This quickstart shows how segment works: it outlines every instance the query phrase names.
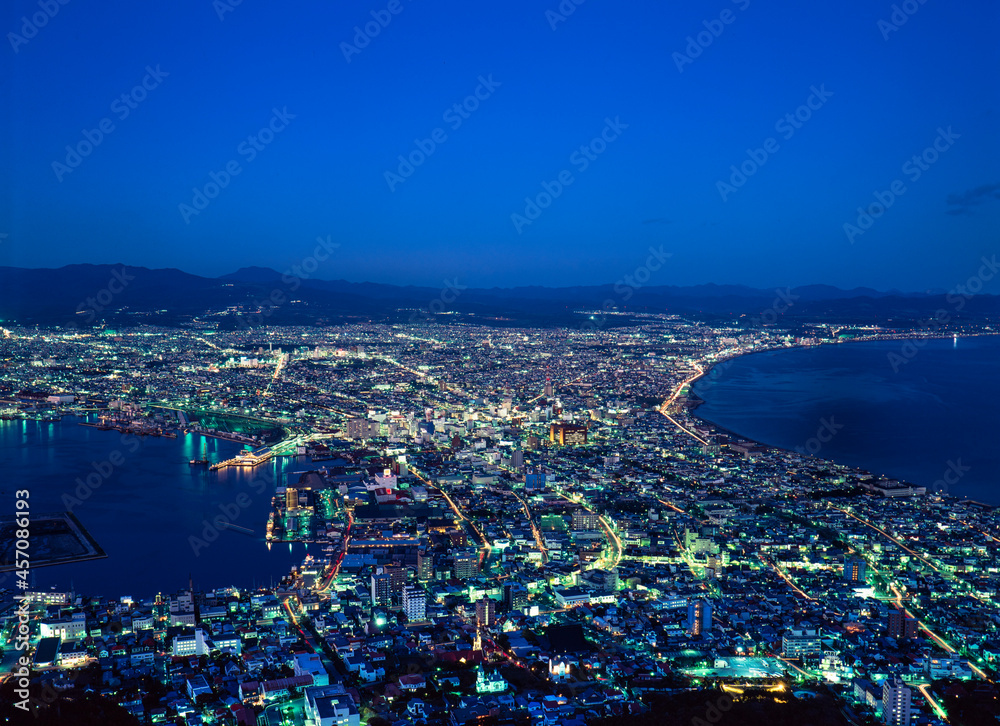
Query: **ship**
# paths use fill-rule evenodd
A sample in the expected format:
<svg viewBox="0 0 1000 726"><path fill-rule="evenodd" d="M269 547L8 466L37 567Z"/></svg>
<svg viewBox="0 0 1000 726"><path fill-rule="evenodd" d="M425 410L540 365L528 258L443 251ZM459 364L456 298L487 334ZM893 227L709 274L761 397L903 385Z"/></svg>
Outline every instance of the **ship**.
<svg viewBox="0 0 1000 726"><path fill-rule="evenodd" d="M201 458L197 459L191 459L188 463L192 466L206 466L210 464L210 461L207 457L207 442L203 442L202 453Z"/></svg>

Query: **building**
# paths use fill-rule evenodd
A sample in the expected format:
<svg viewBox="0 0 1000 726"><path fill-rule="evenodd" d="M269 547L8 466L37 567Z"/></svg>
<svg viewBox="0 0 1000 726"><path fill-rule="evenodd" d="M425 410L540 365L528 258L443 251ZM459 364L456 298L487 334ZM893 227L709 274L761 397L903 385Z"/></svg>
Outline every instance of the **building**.
<svg viewBox="0 0 1000 726"><path fill-rule="evenodd" d="M901 610L891 610L888 615L888 621L887 636L896 639L913 639L917 637L919 629L918 622L913 618L908 616Z"/></svg>
<svg viewBox="0 0 1000 726"><path fill-rule="evenodd" d="M697 636L710 630L712 626L712 606L710 602L698 599L689 603L687 625L688 633L692 636Z"/></svg>
<svg viewBox="0 0 1000 726"><path fill-rule="evenodd" d="M542 491L545 489L546 483L546 475L539 470L526 472L525 479L525 490L529 492Z"/></svg>
<svg viewBox="0 0 1000 726"><path fill-rule="evenodd" d="M477 626L481 628L487 628L496 625L496 603L492 598L484 597L476 602L476 610Z"/></svg>
<svg viewBox="0 0 1000 726"><path fill-rule="evenodd" d="M428 582L434 579L434 555L422 549L417 552L417 580L423 582Z"/></svg>
<svg viewBox="0 0 1000 726"><path fill-rule="evenodd" d="M320 686L329 685L329 674L325 669L318 654L312 653L303 653L294 655L294 660L293 667L295 676L303 676L307 675L311 676L313 685Z"/></svg>
<svg viewBox="0 0 1000 726"><path fill-rule="evenodd" d="M600 529L600 516L596 513L583 509L576 509L572 515L572 529L575 531L595 531Z"/></svg>
<svg viewBox="0 0 1000 726"><path fill-rule="evenodd" d="M77 617L72 619L52 620L44 620L40 623L39 632L40 637L45 638L54 637L64 641L77 640L88 636L85 617Z"/></svg>
<svg viewBox="0 0 1000 726"><path fill-rule="evenodd" d="M882 717L886 724L893 726L909 726L911 715L911 703L912 691L898 679L887 679L883 684L882 707Z"/></svg>
<svg viewBox="0 0 1000 726"><path fill-rule="evenodd" d="M419 622L426 619L426 596L424 592L421 588L413 586L405 586L403 590L402 599L404 612L409 622Z"/></svg>
<svg viewBox="0 0 1000 726"><path fill-rule="evenodd" d="M456 551L454 555L454 563L455 577L458 579L466 579L478 576L480 574L479 561L479 553L474 549L467 549L469 550Z"/></svg>
<svg viewBox="0 0 1000 726"><path fill-rule="evenodd" d="M849 582L863 584L866 582L866 576L867 564L864 559L856 556L845 556L844 575L845 580Z"/></svg>
<svg viewBox="0 0 1000 726"><path fill-rule="evenodd" d="M355 418L348 421L346 427L346 437L350 439L361 440L379 437L381 430L381 424L377 421L371 421L361 418Z"/></svg>
<svg viewBox="0 0 1000 726"><path fill-rule="evenodd" d="M805 629L790 629L782 636L782 655L789 658L800 658L813 655L819 655L822 651L822 639L821 632L817 629L803 628Z"/></svg>
<svg viewBox="0 0 1000 726"><path fill-rule="evenodd" d="M383 571L383 568L378 568L371 576L371 603L373 607L385 607L391 605L392 595L392 578L390 574Z"/></svg>
<svg viewBox="0 0 1000 726"><path fill-rule="evenodd" d="M583 425L564 423L553 423L550 427L550 442L557 443L561 446L578 445L587 445L587 427Z"/></svg>
<svg viewBox="0 0 1000 726"><path fill-rule="evenodd" d="M517 612L528 605L528 591L526 587L519 583L506 582L503 586L503 600L505 608L508 612Z"/></svg>
<svg viewBox="0 0 1000 726"><path fill-rule="evenodd" d="M480 665L477 670L476 692L480 694L487 693L501 693L507 690L508 685L504 678L499 673L494 671L487 673L484 668Z"/></svg>
<svg viewBox="0 0 1000 726"><path fill-rule="evenodd" d="M305 725L310 726L360 726L360 715L357 707L350 695L348 695L342 685L335 685L306 687L304 705Z"/></svg>

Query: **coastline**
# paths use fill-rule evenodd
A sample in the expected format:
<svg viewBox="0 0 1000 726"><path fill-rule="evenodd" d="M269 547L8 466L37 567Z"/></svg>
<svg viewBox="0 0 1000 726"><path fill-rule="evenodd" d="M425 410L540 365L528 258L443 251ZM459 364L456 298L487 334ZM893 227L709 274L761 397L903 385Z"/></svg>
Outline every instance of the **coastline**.
<svg viewBox="0 0 1000 726"><path fill-rule="evenodd" d="M897 341L950 339L955 334L936 334L916 337L910 336L876 336L859 340L833 341L815 343L772 346L731 355L714 362L687 383L689 404L685 408L691 419L697 420L698 425L709 429L712 435L743 440L763 448L768 452L797 455L805 459L811 459L849 468L858 474L889 478L911 486L921 486L895 476L877 472L833 459L788 449L773 444L767 443L725 427L700 415L696 411L707 401L693 391L695 385L721 367L727 367L735 360L761 353L831 346L848 345L854 343L869 343ZM943 499L952 499L959 502L975 504L990 509L1000 509L1000 505L979 501L967 496L958 496L947 492L933 491L928 487L924 488L928 490L924 496L936 496ZM991 337L999 336L1000 332L984 332L960 336L966 338ZM697 400L692 406L692 398Z"/></svg>

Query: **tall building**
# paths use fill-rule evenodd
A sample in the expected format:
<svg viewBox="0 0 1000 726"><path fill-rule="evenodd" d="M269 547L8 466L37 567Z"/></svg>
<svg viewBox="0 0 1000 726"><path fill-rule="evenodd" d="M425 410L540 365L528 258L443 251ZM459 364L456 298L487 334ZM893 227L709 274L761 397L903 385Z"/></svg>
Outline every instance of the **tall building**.
<svg viewBox="0 0 1000 726"><path fill-rule="evenodd" d="M285 504L286 510L290 512L298 508L298 490L293 487L287 487L286 489Z"/></svg>
<svg viewBox="0 0 1000 726"><path fill-rule="evenodd" d="M913 618L908 616L901 610L891 610L888 615L888 623L887 636L896 639L911 639L917 637L919 628L917 621Z"/></svg>
<svg viewBox="0 0 1000 726"><path fill-rule="evenodd" d="M368 429L366 419L356 418L348 420L346 428L346 436L350 439L361 439L365 437Z"/></svg>
<svg viewBox="0 0 1000 726"><path fill-rule="evenodd" d="M584 509L576 509L572 515L572 529L575 531L595 531L600 529L600 518L598 514Z"/></svg>
<svg viewBox="0 0 1000 726"><path fill-rule="evenodd" d="M479 553L473 548L454 552L454 561L455 577L458 579L466 579L478 576L480 572L479 565Z"/></svg>
<svg viewBox="0 0 1000 726"><path fill-rule="evenodd" d="M405 586L403 590L402 599L404 612L409 622L419 622L426 619L426 596L424 592L421 588L414 586Z"/></svg>
<svg viewBox="0 0 1000 726"><path fill-rule="evenodd" d="M432 580L434 576L434 555L422 549L417 552L417 580L423 582L427 582Z"/></svg>
<svg viewBox="0 0 1000 726"><path fill-rule="evenodd" d="M689 603L688 608L688 633L692 636L697 636L711 629L712 625L712 604L708 601L699 599Z"/></svg>
<svg viewBox="0 0 1000 726"><path fill-rule="evenodd" d="M536 491L541 491L545 489L546 481L546 474L538 469L536 469L525 473L525 490L529 492Z"/></svg>
<svg viewBox="0 0 1000 726"><path fill-rule="evenodd" d="M383 571L383 568L378 568L371 576L371 595L372 607L386 607L391 604L392 596L392 575Z"/></svg>
<svg viewBox="0 0 1000 726"><path fill-rule="evenodd" d="M487 628L496 625L496 603L492 598L484 597L476 602L476 608L477 626L481 628Z"/></svg>
<svg viewBox="0 0 1000 726"><path fill-rule="evenodd" d="M813 655L819 655L822 651L822 637L819 629L809 628L790 629L782 636L782 649L784 657L793 658L800 658Z"/></svg>
<svg viewBox="0 0 1000 726"><path fill-rule="evenodd" d="M543 391L543 396L550 399L553 395L553 388L550 377L546 375L545 385Z"/></svg>
<svg viewBox="0 0 1000 726"><path fill-rule="evenodd" d="M855 583L866 583L866 574L867 564L863 558L855 556L845 556L844 573L845 580Z"/></svg>
<svg viewBox="0 0 1000 726"><path fill-rule="evenodd" d="M528 592L525 586L519 583L506 582L503 586L503 597L505 609L509 612L517 612L528 605Z"/></svg>
<svg viewBox="0 0 1000 726"><path fill-rule="evenodd" d="M886 724L893 726L909 726L911 715L911 705L912 691L900 679L886 679L883 685L882 710L882 717Z"/></svg>
<svg viewBox="0 0 1000 726"><path fill-rule="evenodd" d="M587 445L587 427L584 425L565 423L553 423L550 427L550 441L558 444L562 446L575 445Z"/></svg>

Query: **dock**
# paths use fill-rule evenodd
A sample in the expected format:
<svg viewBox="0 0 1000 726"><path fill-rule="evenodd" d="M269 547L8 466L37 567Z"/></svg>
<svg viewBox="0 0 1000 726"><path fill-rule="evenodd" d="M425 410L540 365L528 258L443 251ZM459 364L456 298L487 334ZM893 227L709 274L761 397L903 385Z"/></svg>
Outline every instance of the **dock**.
<svg viewBox="0 0 1000 726"><path fill-rule="evenodd" d="M233 458L218 462L210 467L210 471L215 471L229 467L255 467L270 460L273 456L272 450L268 447L263 447L254 451L243 451Z"/></svg>

